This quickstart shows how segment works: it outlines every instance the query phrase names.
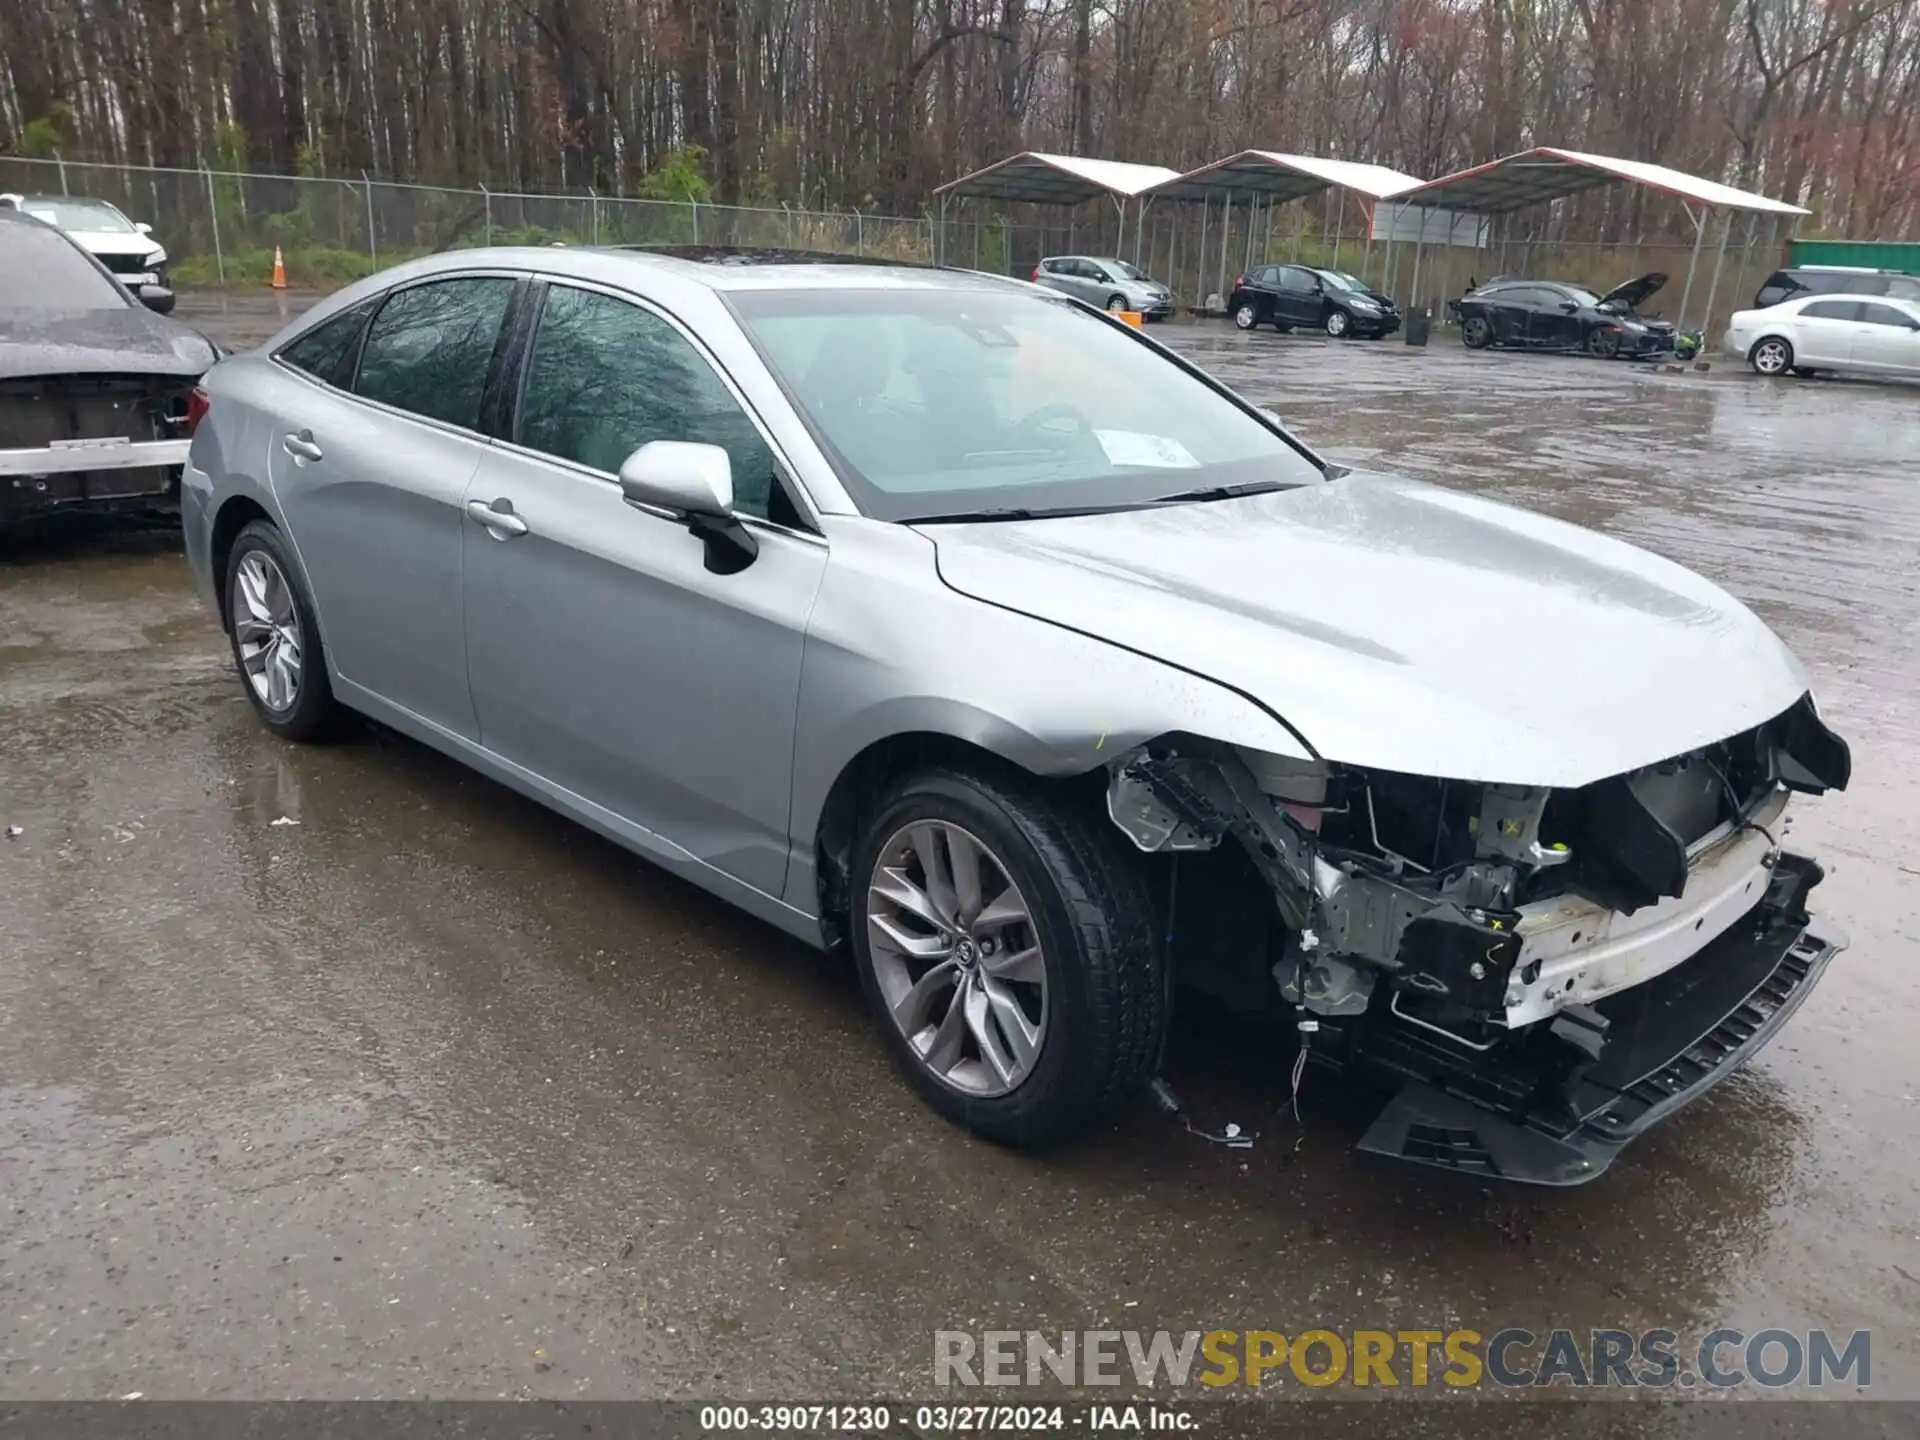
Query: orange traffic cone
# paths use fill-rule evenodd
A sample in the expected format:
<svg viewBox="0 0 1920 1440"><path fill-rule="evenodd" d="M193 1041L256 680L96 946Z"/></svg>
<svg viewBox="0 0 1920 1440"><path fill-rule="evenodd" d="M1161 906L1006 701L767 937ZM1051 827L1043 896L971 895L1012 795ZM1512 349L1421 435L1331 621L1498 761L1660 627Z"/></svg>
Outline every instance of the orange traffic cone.
<svg viewBox="0 0 1920 1440"><path fill-rule="evenodd" d="M271 279L271 288L284 291L287 287L287 279L281 247L276 244Z"/></svg>

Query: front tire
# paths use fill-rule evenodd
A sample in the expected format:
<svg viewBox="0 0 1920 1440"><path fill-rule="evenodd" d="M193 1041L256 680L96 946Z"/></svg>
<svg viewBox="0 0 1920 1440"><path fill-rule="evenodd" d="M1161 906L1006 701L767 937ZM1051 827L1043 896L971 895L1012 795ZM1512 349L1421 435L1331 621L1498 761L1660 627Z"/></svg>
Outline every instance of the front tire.
<svg viewBox="0 0 1920 1440"><path fill-rule="evenodd" d="M1794 354L1792 346L1783 336L1767 336L1756 342L1749 352L1748 359L1752 368L1763 376L1773 377L1789 372L1794 368Z"/></svg>
<svg viewBox="0 0 1920 1440"><path fill-rule="evenodd" d="M261 722L276 734L296 742L316 742L336 733L345 712L332 694L324 650L314 612L281 531L268 521L256 520L241 530L229 555L225 583L227 629L235 663L248 698Z"/></svg>
<svg viewBox="0 0 1920 1440"><path fill-rule="evenodd" d="M1345 338L1351 330L1351 320L1346 311L1336 308L1328 313L1324 323L1327 336L1336 339Z"/></svg>
<svg viewBox="0 0 1920 1440"><path fill-rule="evenodd" d="M1106 301L1105 308L1109 314L1118 314L1126 311L1128 307L1125 297L1117 293L1109 296Z"/></svg>
<svg viewBox="0 0 1920 1440"><path fill-rule="evenodd" d="M1488 347L1492 340L1492 333L1490 324L1484 316L1468 316L1462 326L1462 339L1465 346L1470 349L1483 349Z"/></svg>
<svg viewBox="0 0 1920 1440"><path fill-rule="evenodd" d="M1086 814L1014 773L989 775L942 769L910 775L893 787L864 824L856 850L850 927L860 980L892 1058L927 1102L946 1117L1000 1143L1034 1148L1067 1140L1109 1119L1153 1074L1167 1018L1162 963L1139 866L1102 816Z"/></svg>
<svg viewBox="0 0 1920 1440"><path fill-rule="evenodd" d="M1595 330L1589 338L1588 348L1593 357L1610 360L1619 358L1621 345L1620 334L1611 330L1602 328Z"/></svg>

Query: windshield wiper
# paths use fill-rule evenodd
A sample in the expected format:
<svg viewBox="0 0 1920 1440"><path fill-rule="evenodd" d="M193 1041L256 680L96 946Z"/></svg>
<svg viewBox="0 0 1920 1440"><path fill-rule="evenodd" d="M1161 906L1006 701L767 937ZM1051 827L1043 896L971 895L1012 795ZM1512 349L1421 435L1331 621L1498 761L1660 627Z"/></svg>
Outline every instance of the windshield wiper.
<svg viewBox="0 0 1920 1440"><path fill-rule="evenodd" d="M1152 503L1159 504L1212 501L1234 498L1288 488L1281 482L1270 480L1261 480L1209 487L1203 487L1159 497Z"/></svg>
<svg viewBox="0 0 1920 1440"><path fill-rule="evenodd" d="M994 507L905 517L902 523L915 525L924 524L1018 521L1106 514L1141 508L1158 502L1140 501L1136 502L1114 502L1069 506L1051 506L1039 509L1027 507Z"/></svg>

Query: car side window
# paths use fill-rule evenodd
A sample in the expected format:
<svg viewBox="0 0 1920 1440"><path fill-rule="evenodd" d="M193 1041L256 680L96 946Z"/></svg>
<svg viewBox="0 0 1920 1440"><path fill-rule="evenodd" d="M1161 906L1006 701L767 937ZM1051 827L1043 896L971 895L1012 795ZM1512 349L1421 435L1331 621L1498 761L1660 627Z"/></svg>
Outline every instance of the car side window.
<svg viewBox="0 0 1920 1440"><path fill-rule="evenodd" d="M1864 323L1903 329L1912 328L1913 322L1906 313L1892 306L1872 303L1865 303L1860 306L1861 314L1857 317Z"/></svg>
<svg viewBox="0 0 1920 1440"><path fill-rule="evenodd" d="M1298 267L1289 266L1279 269L1279 280L1283 289L1299 293L1310 293L1313 288L1314 277L1307 271Z"/></svg>
<svg viewBox="0 0 1920 1440"><path fill-rule="evenodd" d="M548 290L528 360L515 438L521 445L611 474L640 446L659 439L720 445L729 454L736 508L759 519L790 506L777 499L773 454L754 424L704 357L667 320L633 303L596 292L556 284ZM773 519L792 524L776 512Z"/></svg>
<svg viewBox="0 0 1920 1440"><path fill-rule="evenodd" d="M374 308L374 302L364 302L329 318L287 344L278 353L278 358L291 367L326 383L336 385L343 383L347 369L351 363L361 332Z"/></svg>
<svg viewBox="0 0 1920 1440"><path fill-rule="evenodd" d="M510 278L475 276L422 283L392 293L371 321L353 387L356 394L415 414L473 430L480 429L482 402L502 324L517 282Z"/></svg>
<svg viewBox="0 0 1920 1440"><path fill-rule="evenodd" d="M1806 318L1851 321L1857 319L1861 307L1857 301L1822 300L1811 303L1805 306L1801 313Z"/></svg>

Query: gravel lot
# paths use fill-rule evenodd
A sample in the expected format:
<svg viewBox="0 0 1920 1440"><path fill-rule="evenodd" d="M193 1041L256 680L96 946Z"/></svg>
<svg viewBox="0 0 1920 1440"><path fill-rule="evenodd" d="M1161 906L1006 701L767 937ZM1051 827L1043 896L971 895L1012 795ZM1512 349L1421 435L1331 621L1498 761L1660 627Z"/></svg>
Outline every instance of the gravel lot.
<svg viewBox="0 0 1920 1440"><path fill-rule="evenodd" d="M1307 1088L1297 1149L1280 1065L1256 1037L1185 1030L1171 1074L1197 1116L1262 1132L1250 1153L1207 1147L1147 1109L1067 1156L1027 1159L978 1144L935 1119L890 1072L849 974L606 843L414 744L377 731L332 749L289 749L256 726L165 528L79 526L0 543L0 822L23 828L0 852L0 1396L853 1396L926 1394L935 1328L1534 1327L1874 1329L1874 1393L1920 1399L1920 1157L1915 1128L1920 1040L1920 850L1906 824L1920 806L1920 390L1846 382L1763 382L1730 365L1677 375L1586 360L1493 355L1172 326L1165 335L1343 461L1402 470L1595 526L1696 567L1754 605L1813 668L1825 715L1855 746L1853 789L1801 807L1792 837L1830 866L1818 899L1854 944L1759 1063L1632 1149L1601 1182L1564 1194L1496 1188L1359 1160L1349 1150L1371 1114L1326 1083ZM258 341L299 299L184 297L178 314L237 344ZM1488 634L1487 657L1524 693L1525 663Z"/></svg>

